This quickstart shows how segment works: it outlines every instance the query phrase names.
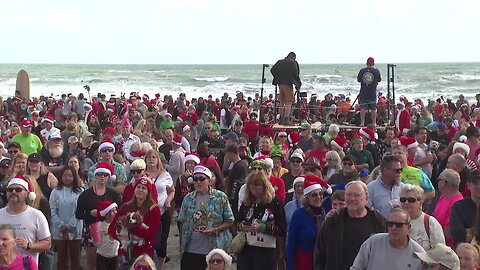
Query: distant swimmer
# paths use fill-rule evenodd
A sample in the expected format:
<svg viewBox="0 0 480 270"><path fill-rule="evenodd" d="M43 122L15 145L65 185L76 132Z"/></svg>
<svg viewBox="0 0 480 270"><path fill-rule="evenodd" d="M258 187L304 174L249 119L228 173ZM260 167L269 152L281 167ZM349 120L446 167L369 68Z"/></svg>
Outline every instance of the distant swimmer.
<svg viewBox="0 0 480 270"><path fill-rule="evenodd" d="M294 101L294 97L293 84L296 90L300 90L301 85L302 83L299 76L300 71L298 63L296 61L296 55L294 52L290 52L287 57L276 62L276 63L271 69L271 73L273 76L273 85L278 85L279 89L280 113L281 119L280 123L284 125L292 125L292 122L290 118L291 107Z"/></svg>
<svg viewBox="0 0 480 270"><path fill-rule="evenodd" d="M360 126L365 126L365 122L366 108L371 110L372 123L376 124L377 108L377 85L381 80L381 76L379 70L374 67L374 57L369 57L366 62L367 67L360 70L357 77L357 81L361 83L361 87L360 92L358 97L359 101L360 109Z"/></svg>

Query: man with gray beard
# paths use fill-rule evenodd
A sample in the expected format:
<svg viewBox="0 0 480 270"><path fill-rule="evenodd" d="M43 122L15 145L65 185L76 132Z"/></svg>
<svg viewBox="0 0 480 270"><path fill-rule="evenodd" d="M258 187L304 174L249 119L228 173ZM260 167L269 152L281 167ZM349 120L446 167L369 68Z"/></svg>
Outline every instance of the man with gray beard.
<svg viewBox="0 0 480 270"><path fill-rule="evenodd" d="M67 159L67 154L64 150L64 145L60 133L52 133L48 138L48 140L45 145L40 152L40 154L45 165L51 173L58 177L58 176L63 168Z"/></svg>

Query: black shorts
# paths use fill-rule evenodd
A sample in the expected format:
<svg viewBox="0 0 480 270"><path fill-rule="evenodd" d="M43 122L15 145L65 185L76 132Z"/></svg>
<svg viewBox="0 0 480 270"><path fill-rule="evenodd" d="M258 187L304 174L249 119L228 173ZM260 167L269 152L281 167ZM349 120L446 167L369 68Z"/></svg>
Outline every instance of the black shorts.
<svg viewBox="0 0 480 270"><path fill-rule="evenodd" d="M376 110L377 108L377 102L374 98L373 100L367 99L359 99L359 104L361 109L369 109Z"/></svg>

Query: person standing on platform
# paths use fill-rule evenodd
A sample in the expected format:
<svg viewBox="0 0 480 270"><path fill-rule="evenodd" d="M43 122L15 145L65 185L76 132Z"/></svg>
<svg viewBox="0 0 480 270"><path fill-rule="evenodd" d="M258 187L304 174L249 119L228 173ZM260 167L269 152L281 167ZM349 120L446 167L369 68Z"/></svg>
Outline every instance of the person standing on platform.
<svg viewBox="0 0 480 270"><path fill-rule="evenodd" d="M377 108L377 85L381 80L381 76L379 70L374 67L374 57L369 57L366 62L367 67L360 70L357 77L357 81L361 83L361 87L360 92L358 96L360 108L360 126L364 127L365 123L366 109L371 109L372 124L376 125Z"/></svg>
<svg viewBox="0 0 480 270"><path fill-rule="evenodd" d="M290 52L287 57L276 62L276 63L271 69L271 73L273 77L272 85L278 85L279 89L280 112L281 118L281 124L286 125L291 125L292 123L290 117L292 103L295 101L294 96L293 85L295 85L295 89L298 90L300 89L302 83L299 76L300 72L299 66L296 60L296 55L294 52Z"/></svg>

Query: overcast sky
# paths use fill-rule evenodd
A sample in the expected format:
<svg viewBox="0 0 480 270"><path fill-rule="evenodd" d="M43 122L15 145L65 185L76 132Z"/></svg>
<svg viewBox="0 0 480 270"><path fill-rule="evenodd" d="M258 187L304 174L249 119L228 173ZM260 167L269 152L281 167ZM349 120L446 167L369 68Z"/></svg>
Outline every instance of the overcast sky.
<svg viewBox="0 0 480 270"><path fill-rule="evenodd" d="M0 32L2 36L0 44L0 62L8 63L163 64L228 64L271 63L283 57L290 51L296 52L299 63L364 63L368 56L374 56L377 63L396 62L465 62L480 61L480 21L478 15L480 1L408 0L333 0L292 1L274 0L190 0L121 1L98 0L68 1L0 0Z"/></svg>

